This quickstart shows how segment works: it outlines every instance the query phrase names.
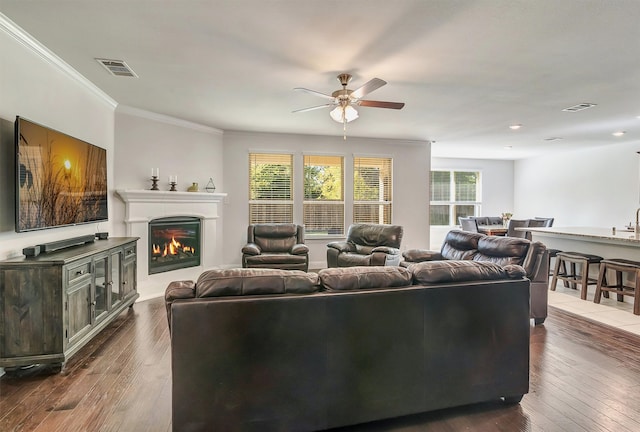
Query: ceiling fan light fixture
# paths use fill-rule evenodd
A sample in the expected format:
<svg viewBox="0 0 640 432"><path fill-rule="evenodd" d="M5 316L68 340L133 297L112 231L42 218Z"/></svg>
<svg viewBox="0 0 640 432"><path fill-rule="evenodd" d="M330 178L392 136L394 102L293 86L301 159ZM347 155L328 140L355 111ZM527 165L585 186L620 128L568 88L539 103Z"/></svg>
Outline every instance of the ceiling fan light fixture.
<svg viewBox="0 0 640 432"><path fill-rule="evenodd" d="M353 121L359 117L357 110L353 106L349 105L337 105L331 112L330 110L330 115L333 120L340 123L349 122Z"/></svg>

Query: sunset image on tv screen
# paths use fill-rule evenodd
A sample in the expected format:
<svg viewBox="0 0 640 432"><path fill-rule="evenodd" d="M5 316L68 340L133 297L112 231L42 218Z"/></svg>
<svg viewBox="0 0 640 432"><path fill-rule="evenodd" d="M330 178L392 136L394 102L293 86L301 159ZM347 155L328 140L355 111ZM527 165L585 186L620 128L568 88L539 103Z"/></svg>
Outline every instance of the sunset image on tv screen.
<svg viewBox="0 0 640 432"><path fill-rule="evenodd" d="M107 219L107 175L106 150L83 141L23 119L19 117L16 129L17 137L17 200L16 231L25 231L60 226L79 224Z"/></svg>

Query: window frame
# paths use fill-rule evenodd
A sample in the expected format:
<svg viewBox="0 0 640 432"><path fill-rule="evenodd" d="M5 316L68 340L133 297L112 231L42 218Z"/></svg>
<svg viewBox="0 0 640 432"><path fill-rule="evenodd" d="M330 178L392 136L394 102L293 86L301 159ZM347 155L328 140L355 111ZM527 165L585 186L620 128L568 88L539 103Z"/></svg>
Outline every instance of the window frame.
<svg viewBox="0 0 640 432"><path fill-rule="evenodd" d="M278 152L250 151L248 155L248 165L249 170L248 177L248 214L249 224L264 223L294 223L295 199L295 184L294 177L295 173L294 162L294 154L286 152ZM256 165L267 165L270 159L274 161L273 165L280 165L286 167L289 172L289 184L288 188L289 194L289 198L281 199L256 199L251 197L255 195L253 174L254 175ZM269 217L255 218L254 215L261 213L252 209L260 206L281 206L286 209L287 206L289 211L276 212L275 216L285 216L282 218L274 217ZM278 159L288 159L288 163L282 164L277 164Z"/></svg>
<svg viewBox="0 0 640 432"><path fill-rule="evenodd" d="M388 156L353 155L353 186L352 219L353 223L368 223L391 224L393 220L393 158ZM378 168L378 177L379 196L377 200L369 200L355 199L358 193L357 182L357 176L363 167ZM374 222L368 219L360 219L357 207L365 205L374 205L378 205L378 221Z"/></svg>
<svg viewBox="0 0 640 432"><path fill-rule="evenodd" d="M480 215L482 204L482 171L478 169L449 169L441 168L430 170L430 186L429 191L430 195L430 226L433 227L450 227L459 225L456 215L457 214L455 210L457 206L474 206L474 216ZM477 174L476 187L476 196L474 201L470 201L456 200L456 182L455 173L470 173ZM432 178L434 172L448 172L450 176L449 191L449 200L431 200L433 196L433 186ZM437 205L449 207L448 218L449 216L449 225L439 224L434 224L431 211L432 207Z"/></svg>
<svg viewBox="0 0 640 432"><path fill-rule="evenodd" d="M346 234L346 216L345 211L346 207L345 196L345 156L337 154L307 153L302 155L302 168L303 172L302 179L302 185L303 189L302 198L302 220L305 227L305 237L310 238L343 238ZM306 196L307 190L307 166L327 166L340 167L340 199L322 199L320 198L310 199ZM325 225L327 232L318 232L314 229L309 229L310 224L307 219L308 216L307 211L316 206L337 206L342 208L337 213L339 218L341 218L340 225L331 227ZM339 163L320 165L323 159L336 159Z"/></svg>

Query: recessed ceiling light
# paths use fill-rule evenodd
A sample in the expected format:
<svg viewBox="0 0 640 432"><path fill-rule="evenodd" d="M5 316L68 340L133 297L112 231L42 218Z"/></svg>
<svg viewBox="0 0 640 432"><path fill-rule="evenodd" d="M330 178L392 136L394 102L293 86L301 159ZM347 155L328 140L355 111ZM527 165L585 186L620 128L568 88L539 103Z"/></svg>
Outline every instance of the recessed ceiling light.
<svg viewBox="0 0 640 432"><path fill-rule="evenodd" d="M521 128L523 126L520 124L512 124L514 125L510 125L509 128L513 130L517 130Z"/></svg>
<svg viewBox="0 0 640 432"><path fill-rule="evenodd" d="M512 146L510 145L508 145L503 147L505 148L503 149L508 150L512 150Z"/></svg>
<svg viewBox="0 0 640 432"><path fill-rule="evenodd" d="M626 132L627 131L617 131L612 133L613 136L619 137L623 136Z"/></svg>
<svg viewBox="0 0 640 432"><path fill-rule="evenodd" d="M563 138L561 137L550 137L543 139L546 141L554 141L563 140Z"/></svg>

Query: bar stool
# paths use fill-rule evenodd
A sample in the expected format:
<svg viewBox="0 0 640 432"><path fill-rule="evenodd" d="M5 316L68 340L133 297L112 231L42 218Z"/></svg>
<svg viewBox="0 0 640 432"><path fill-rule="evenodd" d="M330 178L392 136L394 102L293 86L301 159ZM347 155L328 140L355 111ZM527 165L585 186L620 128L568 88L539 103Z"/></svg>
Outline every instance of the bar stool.
<svg viewBox="0 0 640 432"><path fill-rule="evenodd" d="M608 296L608 292L617 293L617 301L624 301L624 295L634 296L633 314L640 315L640 262L623 259L603 259L600 264L600 268L594 300L595 303L600 303L602 295ZM608 284L606 280L606 273L609 269L615 271L616 276L616 280L615 284ZM623 279L623 273L634 275L633 286L625 285Z"/></svg>
<svg viewBox="0 0 640 432"><path fill-rule="evenodd" d="M571 288L576 289L579 284L581 288L580 298L585 300L587 296L587 291L588 285L597 285L598 279L589 277L589 269L591 264L598 264L604 259L600 256L575 252L559 252L556 256L556 261L553 275L551 283L550 290L555 291L558 279L568 282ZM568 262L570 265L570 273L565 269ZM580 273L577 272L576 264L580 264Z"/></svg>

